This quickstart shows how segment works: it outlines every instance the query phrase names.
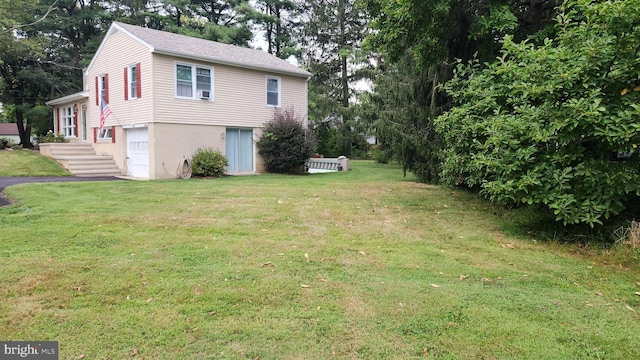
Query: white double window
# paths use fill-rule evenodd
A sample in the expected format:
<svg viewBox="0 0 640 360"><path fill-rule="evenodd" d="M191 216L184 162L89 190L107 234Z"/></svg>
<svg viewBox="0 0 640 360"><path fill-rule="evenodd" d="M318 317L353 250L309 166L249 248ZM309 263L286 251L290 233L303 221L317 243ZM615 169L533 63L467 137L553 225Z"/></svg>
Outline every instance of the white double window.
<svg viewBox="0 0 640 360"><path fill-rule="evenodd" d="M176 80L175 84L176 88L175 96L179 98L189 98L209 100L213 100L213 68L186 64L177 63L175 68Z"/></svg>

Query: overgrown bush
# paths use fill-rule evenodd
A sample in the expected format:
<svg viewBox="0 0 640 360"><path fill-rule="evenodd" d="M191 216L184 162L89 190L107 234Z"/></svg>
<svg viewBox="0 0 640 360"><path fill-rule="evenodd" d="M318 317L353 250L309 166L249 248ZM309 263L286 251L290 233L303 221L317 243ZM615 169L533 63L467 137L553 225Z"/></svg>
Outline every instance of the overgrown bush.
<svg viewBox="0 0 640 360"><path fill-rule="evenodd" d="M224 175L224 168L229 165L227 159L219 150L215 150L211 148L198 148L191 159L192 169L192 176L213 177L220 177Z"/></svg>
<svg viewBox="0 0 640 360"><path fill-rule="evenodd" d="M321 121L315 121L310 124L311 130L317 143L317 147L316 151L326 157L335 157L344 156L351 158L363 159L367 158L367 152L369 145L364 135L364 129L359 125L357 121L346 121L340 117L329 117Z"/></svg>
<svg viewBox="0 0 640 360"><path fill-rule="evenodd" d="M9 147L12 145L12 141L10 139L6 138L2 137L4 138L0 138L0 149L4 149Z"/></svg>
<svg viewBox="0 0 640 360"><path fill-rule="evenodd" d="M388 164L392 159L392 151L380 145L375 145L371 150L371 157L375 162L383 164Z"/></svg>
<svg viewBox="0 0 640 360"><path fill-rule="evenodd" d="M46 134L38 136L38 143L66 143L69 141L61 134L55 134L50 130Z"/></svg>
<svg viewBox="0 0 640 360"><path fill-rule="evenodd" d="M504 38L502 53L498 60L483 69L461 66L446 88L457 106L436 120L437 129L445 138L446 149L442 177L446 182L479 190L482 195L497 203L510 206L522 204L544 208L564 224L587 224L592 227L621 212L640 195L640 158L637 148L640 143L640 62L636 49L640 39L640 0L613 0L605 2L573 1L557 18L558 36L537 46L529 42L514 42L511 37Z"/></svg>
<svg viewBox="0 0 640 360"><path fill-rule="evenodd" d="M294 174L303 172L303 167L305 163L312 155L316 145L311 132L307 130L302 121L295 113L292 109L281 110L277 108L273 116L265 126L263 135L257 143L258 152L264 159L267 171L275 173L279 173Z"/></svg>

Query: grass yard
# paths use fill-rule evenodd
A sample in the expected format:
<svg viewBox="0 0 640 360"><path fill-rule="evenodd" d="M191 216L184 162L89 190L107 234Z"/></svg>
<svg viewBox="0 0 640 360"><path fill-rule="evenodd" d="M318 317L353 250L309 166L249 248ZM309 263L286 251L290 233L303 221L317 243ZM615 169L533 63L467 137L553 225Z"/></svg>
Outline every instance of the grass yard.
<svg viewBox="0 0 640 360"><path fill-rule="evenodd" d="M41 155L37 152L29 150L0 150L0 177L29 176L69 176L70 174L58 164L54 161Z"/></svg>
<svg viewBox="0 0 640 360"><path fill-rule="evenodd" d="M17 202L0 210L0 340L59 340L61 359L443 359L640 359L640 269L636 258L628 263L617 262L607 251L586 250L505 232L512 214L495 208L467 193L415 183L397 167L354 161L350 172L301 176L266 175L171 181L27 184L7 188L6 193Z"/></svg>

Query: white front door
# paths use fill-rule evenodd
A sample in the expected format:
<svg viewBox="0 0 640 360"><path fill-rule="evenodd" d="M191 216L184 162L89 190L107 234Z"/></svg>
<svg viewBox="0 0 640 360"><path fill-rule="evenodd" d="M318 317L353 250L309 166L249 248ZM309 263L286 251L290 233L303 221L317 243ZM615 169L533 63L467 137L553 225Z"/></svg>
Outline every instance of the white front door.
<svg viewBox="0 0 640 360"><path fill-rule="evenodd" d="M149 178L149 161L148 138L148 128L133 128L126 130L127 146L127 174L132 177L141 178Z"/></svg>

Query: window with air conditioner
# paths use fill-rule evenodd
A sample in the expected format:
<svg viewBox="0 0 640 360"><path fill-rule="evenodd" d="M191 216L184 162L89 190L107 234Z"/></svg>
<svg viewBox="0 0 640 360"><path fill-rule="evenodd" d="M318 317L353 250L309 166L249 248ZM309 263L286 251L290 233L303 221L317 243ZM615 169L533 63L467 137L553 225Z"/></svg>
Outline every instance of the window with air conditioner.
<svg viewBox="0 0 640 360"><path fill-rule="evenodd" d="M211 98L211 94L209 90L199 90L198 93L198 97L201 99L209 99Z"/></svg>
<svg viewBox="0 0 640 360"><path fill-rule="evenodd" d="M177 98L204 99L213 100L213 68L188 64L176 63L175 72L175 95Z"/></svg>

